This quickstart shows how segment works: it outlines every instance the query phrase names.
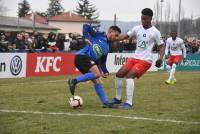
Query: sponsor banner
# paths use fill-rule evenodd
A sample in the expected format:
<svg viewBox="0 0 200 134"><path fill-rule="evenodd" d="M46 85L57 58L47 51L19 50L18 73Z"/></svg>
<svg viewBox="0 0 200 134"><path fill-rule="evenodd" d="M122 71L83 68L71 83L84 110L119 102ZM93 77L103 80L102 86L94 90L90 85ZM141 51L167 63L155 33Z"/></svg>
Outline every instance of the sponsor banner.
<svg viewBox="0 0 200 134"><path fill-rule="evenodd" d="M200 54L190 54L192 55L187 55L186 58L187 59L185 63L182 61L181 62L176 68L177 71L200 71ZM166 66L167 60L166 60L164 69L166 70Z"/></svg>
<svg viewBox="0 0 200 134"><path fill-rule="evenodd" d="M68 53L36 53L38 54L33 53L29 53L28 55L27 53L27 71L26 75L27 77L36 76L49 76L66 75L75 74L79 74L79 72L74 65L74 54Z"/></svg>
<svg viewBox="0 0 200 134"><path fill-rule="evenodd" d="M109 72L112 73L116 73L121 67L128 59L129 57L133 57L134 55L134 53L109 53L107 59L106 65ZM155 67L155 61L157 60L158 56L158 54L153 54L153 62L151 68L147 71L157 71L158 69L159 68Z"/></svg>
<svg viewBox="0 0 200 134"><path fill-rule="evenodd" d="M0 53L0 78L10 78L25 77L26 75L26 53Z"/></svg>

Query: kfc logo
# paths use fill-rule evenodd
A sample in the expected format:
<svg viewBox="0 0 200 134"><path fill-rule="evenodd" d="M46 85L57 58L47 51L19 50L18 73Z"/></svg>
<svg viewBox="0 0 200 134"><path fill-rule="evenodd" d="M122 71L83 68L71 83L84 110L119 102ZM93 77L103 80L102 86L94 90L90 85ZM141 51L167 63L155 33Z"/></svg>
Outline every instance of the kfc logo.
<svg viewBox="0 0 200 134"><path fill-rule="evenodd" d="M57 65L61 63L61 59L60 55L59 57L48 56L50 57L37 57L37 62L35 70L35 72L50 72L51 70L55 72L59 72L61 70L59 65Z"/></svg>
<svg viewBox="0 0 200 134"><path fill-rule="evenodd" d="M29 53L27 57L27 71L26 73L27 77L36 76L55 76L73 74L77 74L80 72L75 71L74 58L74 54L69 53L33 53Z"/></svg>

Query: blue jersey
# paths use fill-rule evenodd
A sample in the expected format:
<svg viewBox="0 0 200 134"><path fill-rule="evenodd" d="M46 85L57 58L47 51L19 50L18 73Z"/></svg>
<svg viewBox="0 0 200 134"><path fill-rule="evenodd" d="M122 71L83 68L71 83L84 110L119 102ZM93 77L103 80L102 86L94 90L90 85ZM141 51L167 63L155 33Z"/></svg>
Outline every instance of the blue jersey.
<svg viewBox="0 0 200 134"><path fill-rule="evenodd" d="M87 55L89 56L91 60L96 61L100 60L102 56L107 56L107 55L109 51L109 46L107 38L104 32L99 32L95 27L88 24L84 24L83 27L83 35L84 39L88 39L91 43L92 44L88 44L83 48L77 52L77 54L82 55Z"/></svg>

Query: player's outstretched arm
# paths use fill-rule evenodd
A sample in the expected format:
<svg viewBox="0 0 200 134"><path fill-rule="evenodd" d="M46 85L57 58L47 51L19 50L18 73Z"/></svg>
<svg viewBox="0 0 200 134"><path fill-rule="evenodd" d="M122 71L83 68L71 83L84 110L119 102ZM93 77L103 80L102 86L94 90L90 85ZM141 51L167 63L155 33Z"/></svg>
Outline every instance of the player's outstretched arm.
<svg viewBox="0 0 200 134"><path fill-rule="evenodd" d="M160 57L158 58L162 60L164 56L165 50L165 49L164 45L160 45L159 47L160 53Z"/></svg>
<svg viewBox="0 0 200 134"><path fill-rule="evenodd" d="M126 34L121 34L117 37L116 38L115 40L117 41L120 41L128 39L130 37Z"/></svg>
<svg viewBox="0 0 200 134"><path fill-rule="evenodd" d="M91 28L89 24L84 24L82 30L82 32L84 39L90 40L91 37L90 32Z"/></svg>
<svg viewBox="0 0 200 134"><path fill-rule="evenodd" d="M90 25L91 24L83 24L82 34L83 34L84 39L89 40L90 40L92 36L95 36L98 31L95 27Z"/></svg>

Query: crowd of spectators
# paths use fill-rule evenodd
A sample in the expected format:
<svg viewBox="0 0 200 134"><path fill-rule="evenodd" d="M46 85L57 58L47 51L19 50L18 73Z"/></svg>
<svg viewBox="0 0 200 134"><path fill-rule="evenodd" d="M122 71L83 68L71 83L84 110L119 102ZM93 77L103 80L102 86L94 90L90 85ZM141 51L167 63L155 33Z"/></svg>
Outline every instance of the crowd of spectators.
<svg viewBox="0 0 200 134"><path fill-rule="evenodd" d="M41 34L37 32L30 33L24 32L26 31L21 31L21 32L14 34L10 32L0 32L0 52L33 52L31 53L38 52L69 52L76 51L84 47L86 44L82 36L76 33L60 34L56 34L52 32L48 33ZM135 39L132 39L123 41L117 42L115 42L110 44L110 52L134 52L136 48L136 41ZM187 52L187 54L200 53L200 40L195 40L189 41L185 38L185 44ZM157 53L158 51L158 47L155 43L155 45L153 48L153 52Z"/></svg>
<svg viewBox="0 0 200 134"><path fill-rule="evenodd" d="M136 40L132 39L128 40L126 40L118 42L114 42L110 44L110 52L134 52L136 48Z"/></svg>
<svg viewBox="0 0 200 134"><path fill-rule="evenodd" d="M193 54L197 53L200 54L200 40L193 39L195 40L189 41L185 40L185 42L186 50L187 54Z"/></svg>
<svg viewBox="0 0 200 134"><path fill-rule="evenodd" d="M14 35L9 32L1 32L0 37L0 52L33 52L31 53L38 52L66 52L79 50L80 48L84 47L85 43L82 36L76 33L60 34L56 34L52 32L48 33L41 34L37 32L29 33L22 31L18 33L17 33Z"/></svg>
<svg viewBox="0 0 200 134"><path fill-rule="evenodd" d="M136 39L129 39L131 40L126 40L118 42L113 42L115 43L110 44L110 52L134 52L136 48ZM186 39L185 38L184 42L186 49L187 54L200 54L200 40L197 40L195 39L191 41L189 41ZM153 53L157 53L159 52L159 48L157 44L156 43L153 47L152 51ZM166 39L164 38L163 39L165 44Z"/></svg>

